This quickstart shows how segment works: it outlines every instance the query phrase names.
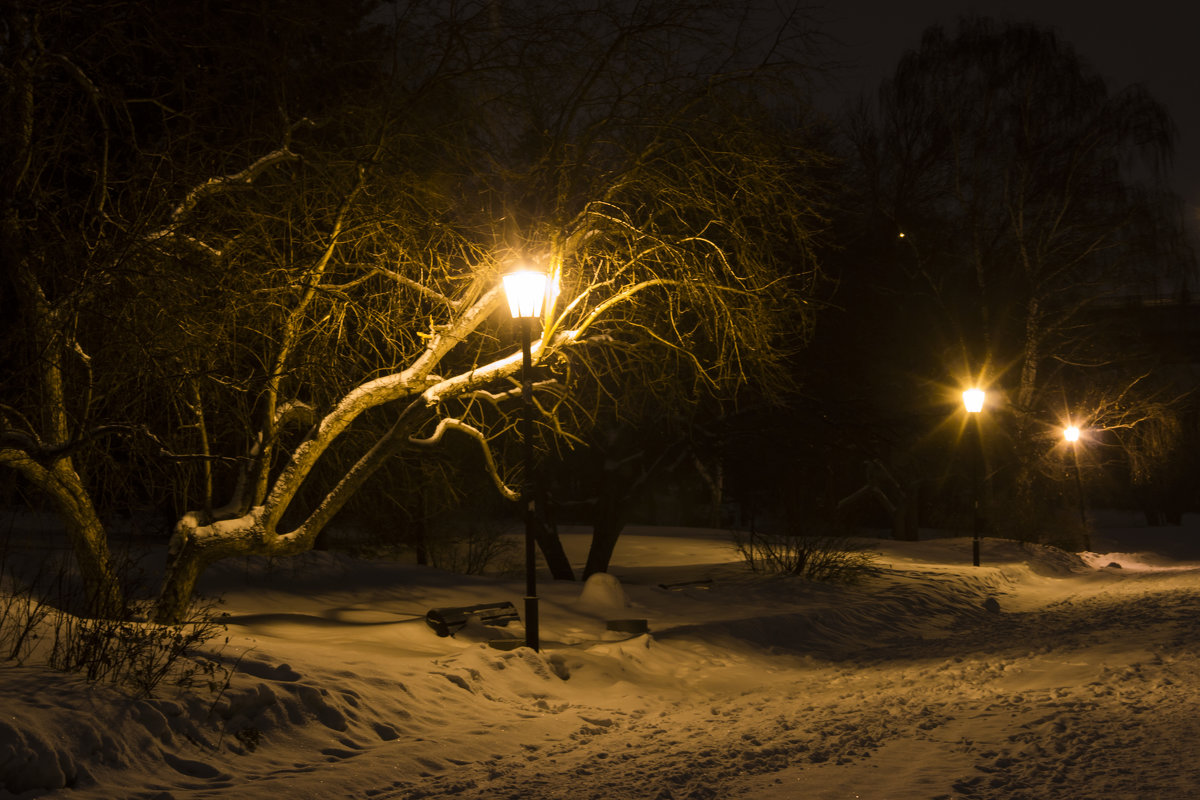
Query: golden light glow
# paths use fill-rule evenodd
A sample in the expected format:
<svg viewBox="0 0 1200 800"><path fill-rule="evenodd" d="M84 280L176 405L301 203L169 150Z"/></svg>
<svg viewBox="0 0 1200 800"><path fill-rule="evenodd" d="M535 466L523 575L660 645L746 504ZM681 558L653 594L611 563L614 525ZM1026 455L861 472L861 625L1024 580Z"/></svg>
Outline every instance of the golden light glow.
<svg viewBox="0 0 1200 800"><path fill-rule="evenodd" d="M1080 434L1079 428L1073 425L1065 428L1063 432L1066 441L1073 443L1079 440Z"/></svg>
<svg viewBox="0 0 1200 800"><path fill-rule="evenodd" d="M511 313L514 318L535 318L541 315L546 294L548 279L545 273L532 270L520 270L503 276L504 287Z"/></svg>
<svg viewBox="0 0 1200 800"><path fill-rule="evenodd" d="M983 407L985 399L985 392L977 388L972 388L963 392L962 397L965 409L970 413L977 413L981 411Z"/></svg>

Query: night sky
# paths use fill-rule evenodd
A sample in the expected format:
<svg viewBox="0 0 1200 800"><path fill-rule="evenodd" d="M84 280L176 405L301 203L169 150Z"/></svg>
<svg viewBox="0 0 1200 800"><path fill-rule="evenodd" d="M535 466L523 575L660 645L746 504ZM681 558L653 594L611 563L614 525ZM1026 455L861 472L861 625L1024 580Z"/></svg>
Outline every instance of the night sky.
<svg viewBox="0 0 1200 800"><path fill-rule="evenodd" d="M914 0L898 3L890 0L836 0L816 12L826 32L842 42L842 47L830 47L829 56L848 62L839 82L841 95L853 95L864 88L871 92L891 72L902 53L918 46L923 29L938 22L953 32L957 18L972 13L1002 20L1037 23L1060 33L1115 89L1134 83L1144 83L1155 97L1167 106L1178 129L1173 187L1195 211L1200 205L1200 89L1196 88L1200 64L1197 41L1200 36L1200 3L1172 0L1147 0L1118 3L1108 0Z"/></svg>

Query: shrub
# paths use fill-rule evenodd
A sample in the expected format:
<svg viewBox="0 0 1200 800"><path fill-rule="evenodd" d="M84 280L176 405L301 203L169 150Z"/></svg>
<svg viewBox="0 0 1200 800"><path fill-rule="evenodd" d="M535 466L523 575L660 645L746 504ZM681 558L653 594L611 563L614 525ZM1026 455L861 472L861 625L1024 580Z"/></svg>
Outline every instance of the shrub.
<svg viewBox="0 0 1200 800"><path fill-rule="evenodd" d="M106 681L124 686L140 696L150 696L162 684L188 689L198 684L216 685L221 682L216 673L223 668L199 653L201 647L222 633L224 629L209 606L193 606L184 622L167 625L136 621L78 617L53 609L46 626L51 634L45 663L55 670L84 674L89 681Z"/></svg>
<svg viewBox="0 0 1200 800"><path fill-rule="evenodd" d="M734 532L733 540L740 557L756 572L792 575L815 581L853 582L878 573L877 555L843 537L827 535L766 534Z"/></svg>
<svg viewBox="0 0 1200 800"><path fill-rule="evenodd" d="M428 544L429 559L432 566L451 572L462 574L482 574L489 570L507 571L512 569L518 549L517 542L510 537L507 526L484 518L463 514L452 517L431 539Z"/></svg>
<svg viewBox="0 0 1200 800"><path fill-rule="evenodd" d="M25 571L8 562L6 549L0 552L0 658L19 664L43 664L52 669L84 675L91 682L105 681L117 684L141 696L150 696L162 685L186 688L202 683L214 688L222 684L224 668L200 654L200 648L224 632L211 604L195 604L182 623L171 625L160 625L137 620L147 617L148 608L131 607L123 619L89 618L71 613L68 609L80 607L77 582L71 580L66 563L46 558L30 579L22 580L15 574ZM56 564L57 574L47 577Z"/></svg>

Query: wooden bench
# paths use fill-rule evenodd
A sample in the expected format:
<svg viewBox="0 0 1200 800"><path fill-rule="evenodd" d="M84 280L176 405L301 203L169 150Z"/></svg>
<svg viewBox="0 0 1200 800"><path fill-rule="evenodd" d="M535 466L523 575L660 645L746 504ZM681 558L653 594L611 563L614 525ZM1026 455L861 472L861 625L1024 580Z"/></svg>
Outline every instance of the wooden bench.
<svg viewBox="0 0 1200 800"><path fill-rule="evenodd" d="M678 591L689 588L704 589L706 590L710 588L713 582L713 578L704 578L706 579L693 580L667 584L659 584L660 588L670 591Z"/></svg>
<svg viewBox="0 0 1200 800"><path fill-rule="evenodd" d="M441 637L451 636L465 626L470 616L477 616L484 625L506 626L510 622L521 620L513 603L506 601L459 607L447 607L431 609L426 614L426 623Z"/></svg>

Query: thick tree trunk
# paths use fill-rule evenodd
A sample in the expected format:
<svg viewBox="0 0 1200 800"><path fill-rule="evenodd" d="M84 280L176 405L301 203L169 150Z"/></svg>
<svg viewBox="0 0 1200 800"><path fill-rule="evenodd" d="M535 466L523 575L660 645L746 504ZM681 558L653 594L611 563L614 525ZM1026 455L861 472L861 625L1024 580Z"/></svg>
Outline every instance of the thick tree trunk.
<svg viewBox="0 0 1200 800"><path fill-rule="evenodd" d="M118 618L126 612L124 597L108 548L106 532L89 495L68 457L60 459L47 469L22 452L14 450L2 450L0 454L0 463L15 469L50 498L65 528L79 572L86 599L85 613L105 618Z"/></svg>
<svg viewBox="0 0 1200 800"><path fill-rule="evenodd" d="M10 274L28 332L42 358L37 375L45 425L40 433L27 432L49 449L66 446L72 441L71 418L67 408L68 391L63 372L63 360L70 345L52 307L27 260L17 254L24 252L20 234L22 223L11 199L23 180L23 169L7 170L0 184L0 193L5 200L0 217L0 267ZM106 534L90 495L68 454L60 454L52 460L38 459L34 449L0 449L0 463L17 470L52 499L68 533L87 597L87 613L113 618L126 612L124 599L108 550ZM32 85L26 70L17 70L21 78L18 94L23 100L18 103L21 135L18 146L7 156L12 165L21 164L32 143ZM76 346L76 353L86 361L83 351Z"/></svg>
<svg viewBox="0 0 1200 800"><path fill-rule="evenodd" d="M315 535L303 541L285 538L267 534L264 525L265 509L259 505L244 517L201 525L197 513L186 514L177 524L171 542L166 573L154 612L154 621L163 624L177 623L186 619L200 577L208 566L223 559L241 555L290 555L311 549Z"/></svg>
<svg viewBox="0 0 1200 800"><path fill-rule="evenodd" d="M620 482L615 475L606 473L606 479L596 504L592 538L583 576L585 580L593 574L607 572L617 542L625 524L623 508L627 493L621 490Z"/></svg>
<svg viewBox="0 0 1200 800"><path fill-rule="evenodd" d="M544 525L538 525L536 532L537 543L545 559L553 579L558 580L575 581L574 573L558 535Z"/></svg>
<svg viewBox="0 0 1200 800"><path fill-rule="evenodd" d="M52 470L53 479L59 490L55 497L70 540L87 599L87 613L106 618L122 618L128 611L118 577L108 548L106 531L82 482L71 464L61 460Z"/></svg>
<svg viewBox="0 0 1200 800"><path fill-rule="evenodd" d="M318 536L366 480L405 445L421 414L420 407L410 405L399 417L387 434L372 446L325 496L303 523L287 533L278 532L278 526L301 481L306 477L319 456L340 433L353 414L336 426L327 424L334 415L327 415L316 435L296 449L291 462L278 478L266 504L255 506L239 518L212 521L198 512L186 513L176 526L172 539L167 569L154 614L155 620L163 624L179 622L185 617L200 576L208 565L232 556L291 556L311 550Z"/></svg>
<svg viewBox="0 0 1200 800"><path fill-rule="evenodd" d="M625 523L616 514L605 514L594 524L592 539L583 576L585 580L593 574L606 572L609 568L611 559Z"/></svg>
<svg viewBox="0 0 1200 800"><path fill-rule="evenodd" d="M179 622L186 618L199 579L204 570L212 561L205 558L201 551L196 548L189 547L185 539L183 552L169 554L168 568L154 611L154 620L161 624L170 624Z"/></svg>
<svg viewBox="0 0 1200 800"><path fill-rule="evenodd" d="M539 481L538 506L541 510L541 518L536 530L536 540L554 580L575 581L575 576L552 518L544 481Z"/></svg>

